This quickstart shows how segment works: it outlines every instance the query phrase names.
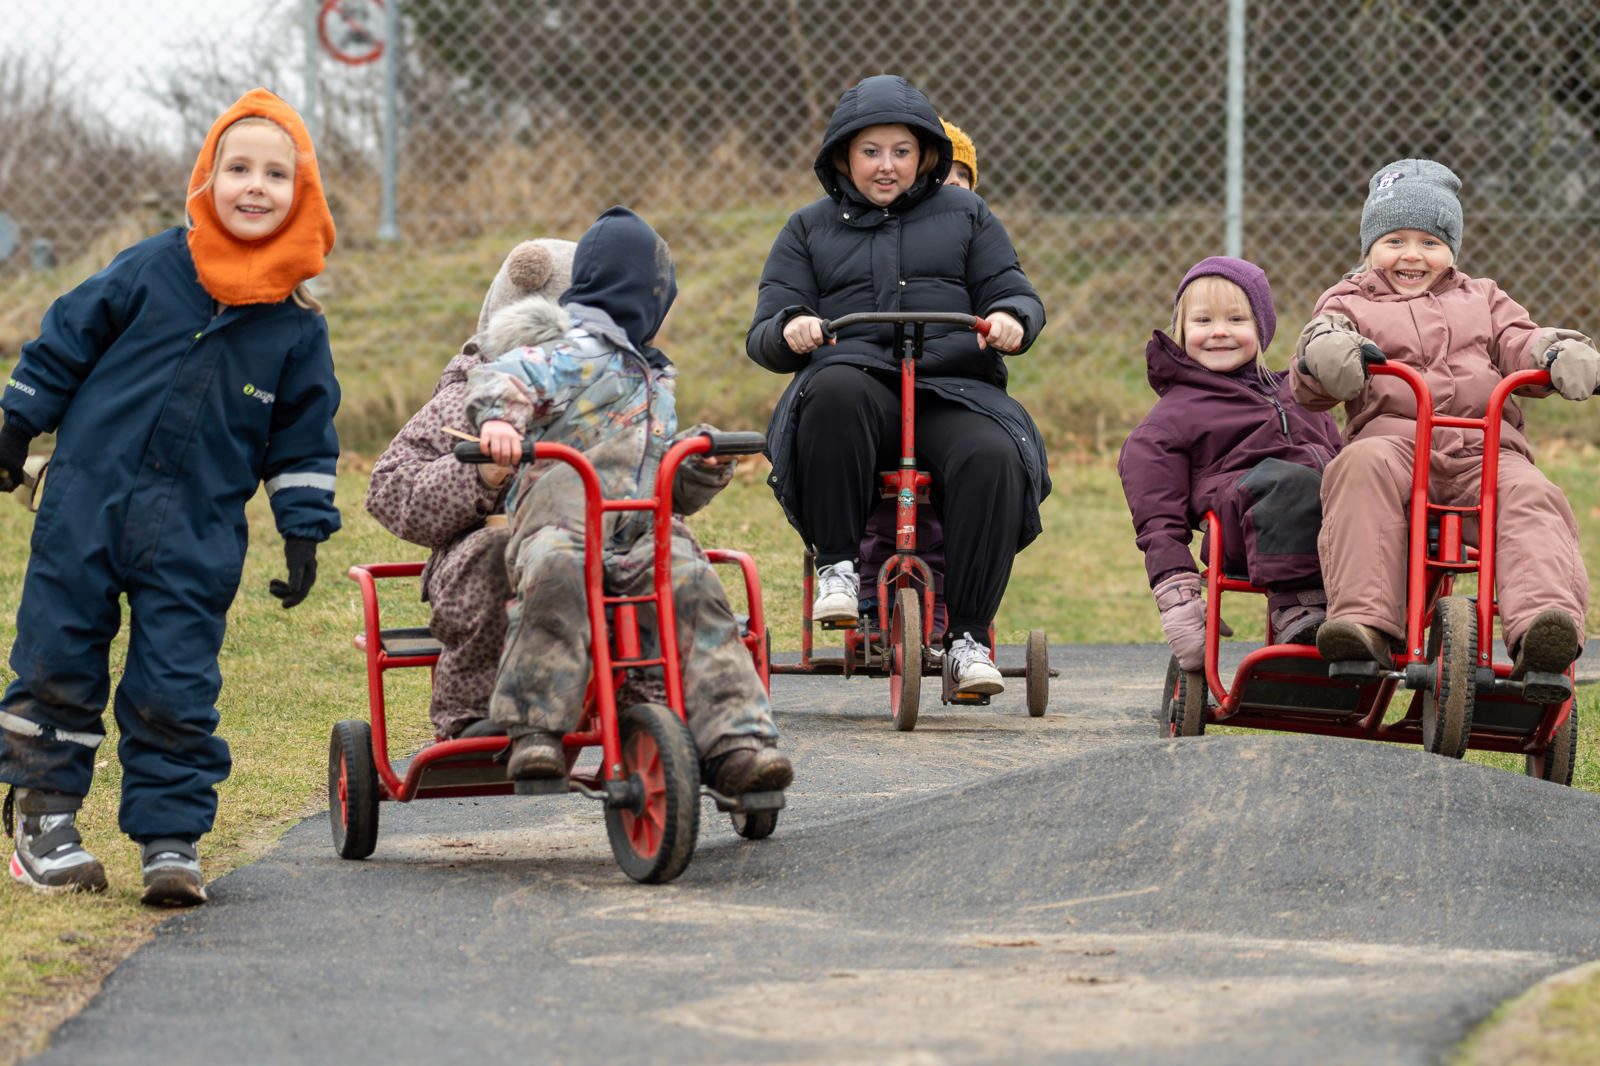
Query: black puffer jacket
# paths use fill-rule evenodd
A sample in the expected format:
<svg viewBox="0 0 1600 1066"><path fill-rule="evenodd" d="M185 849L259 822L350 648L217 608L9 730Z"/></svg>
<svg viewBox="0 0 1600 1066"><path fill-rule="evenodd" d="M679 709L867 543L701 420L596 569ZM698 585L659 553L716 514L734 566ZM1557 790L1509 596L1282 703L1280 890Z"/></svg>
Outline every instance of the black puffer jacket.
<svg viewBox="0 0 1600 1066"><path fill-rule="evenodd" d="M1044 307L1021 269L1006 229L974 192L941 184L951 165L951 145L932 106L918 90L896 75L867 78L844 94L833 114L814 168L827 195L794 213L778 236L764 267L755 314L746 339L747 355L766 369L796 375L776 407L767 431L772 488L792 520L796 512L792 453L797 407L810 375L824 365L843 363L897 370L890 326L867 326L844 330L836 343L804 355L792 352L781 334L790 318L813 314L829 321L858 311L950 311L981 315L1005 310L1024 327L1024 340L1016 355L1027 350L1045 324ZM1050 491L1046 457L1037 428L1023 407L1006 393L1007 370L1001 352L978 347L975 333L956 327L929 326L924 357L918 364L917 386L980 411L1006 427L1016 441L1033 490L1018 547L1028 544L1039 532L1038 504ZM834 164L835 155L860 129L879 124L904 124L916 133L925 149L938 152L937 165L887 208L873 205Z"/></svg>

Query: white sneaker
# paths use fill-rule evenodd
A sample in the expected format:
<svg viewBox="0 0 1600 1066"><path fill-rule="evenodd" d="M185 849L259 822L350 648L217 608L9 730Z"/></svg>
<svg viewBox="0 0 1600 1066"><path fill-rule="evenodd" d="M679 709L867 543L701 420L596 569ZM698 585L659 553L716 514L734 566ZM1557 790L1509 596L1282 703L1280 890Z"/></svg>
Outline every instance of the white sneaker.
<svg viewBox="0 0 1600 1066"><path fill-rule="evenodd" d="M944 668L954 691L961 694L992 695L1005 691L1002 676L991 660L988 648L965 632L961 637L954 640L944 656Z"/></svg>
<svg viewBox="0 0 1600 1066"><path fill-rule="evenodd" d="M817 622L834 622L853 621L857 619L860 581L853 562L848 560L818 568L816 576L817 595L812 608L812 619Z"/></svg>

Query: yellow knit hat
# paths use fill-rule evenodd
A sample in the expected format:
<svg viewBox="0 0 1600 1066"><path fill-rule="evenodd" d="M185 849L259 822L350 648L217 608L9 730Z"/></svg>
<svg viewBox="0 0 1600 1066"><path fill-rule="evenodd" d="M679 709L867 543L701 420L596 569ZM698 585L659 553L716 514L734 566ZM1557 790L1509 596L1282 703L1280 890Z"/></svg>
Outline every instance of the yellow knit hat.
<svg viewBox="0 0 1600 1066"><path fill-rule="evenodd" d="M940 118L945 133L952 143L953 162L965 164L970 171L973 190L977 188L978 178L975 146L970 137L958 127Z"/></svg>

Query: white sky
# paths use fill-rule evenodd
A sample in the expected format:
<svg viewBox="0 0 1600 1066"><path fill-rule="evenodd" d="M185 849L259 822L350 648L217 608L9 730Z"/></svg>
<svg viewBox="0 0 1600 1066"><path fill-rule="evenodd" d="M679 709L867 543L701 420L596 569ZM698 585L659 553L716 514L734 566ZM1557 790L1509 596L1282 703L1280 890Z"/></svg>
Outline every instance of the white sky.
<svg viewBox="0 0 1600 1066"><path fill-rule="evenodd" d="M163 84L174 67L212 68L214 55L231 63L236 55L241 76L264 70L287 70L281 84L269 86L298 108L304 102L303 72L305 4L320 8L320 0L53 0L9 4L0 33L0 54L25 53L37 64L47 64L75 99L86 99L92 112L114 118L120 126L142 123L157 140L181 135L174 120L150 103L149 84Z"/></svg>

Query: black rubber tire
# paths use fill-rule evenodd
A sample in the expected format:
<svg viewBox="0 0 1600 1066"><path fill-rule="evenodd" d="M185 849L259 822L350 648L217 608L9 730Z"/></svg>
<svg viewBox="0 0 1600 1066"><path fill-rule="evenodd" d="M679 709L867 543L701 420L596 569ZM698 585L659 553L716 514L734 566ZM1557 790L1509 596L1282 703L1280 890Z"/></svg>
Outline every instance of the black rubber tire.
<svg viewBox="0 0 1600 1066"><path fill-rule="evenodd" d="M622 767L621 780L636 777L644 790L644 806L637 815L627 809L608 806L605 813L609 841L618 864L631 879L643 883L666 883L682 873L692 857L699 829L699 759L695 744L685 724L669 708L654 704L639 704L626 708L619 716Z"/></svg>
<svg viewBox="0 0 1600 1066"><path fill-rule="evenodd" d="M1472 602L1465 597L1451 596L1438 600L1429 632L1427 652L1433 685L1424 692L1422 715L1423 746L1426 751L1450 758L1462 758L1468 747L1475 706L1475 679L1478 633L1477 616Z"/></svg>
<svg viewBox="0 0 1600 1066"><path fill-rule="evenodd" d="M1578 732L1576 707L1573 707L1566 722L1552 736L1545 752L1538 756L1530 755L1525 756L1525 774L1529 776L1567 786L1572 784L1576 763Z"/></svg>
<svg viewBox="0 0 1600 1066"><path fill-rule="evenodd" d="M1049 701L1049 669L1048 644L1045 631L1040 628L1029 631L1026 645L1025 676L1026 706L1030 717L1041 717L1046 713Z"/></svg>
<svg viewBox="0 0 1600 1066"><path fill-rule="evenodd" d="M344 859L360 860L370 856L376 847L379 815L379 782L372 756L372 733L368 721L340 720L333 727L329 748L328 783L330 823L334 849Z"/></svg>
<svg viewBox="0 0 1600 1066"><path fill-rule="evenodd" d="M1161 736L1171 737L1204 735L1209 692L1203 674L1199 672L1185 672L1180 667L1175 655L1169 659L1163 691L1163 703L1157 718Z"/></svg>
<svg viewBox="0 0 1600 1066"><path fill-rule="evenodd" d="M749 840L760 840L771 836L777 825L779 811L757 811L753 812L730 812L730 818L734 829L739 836Z"/></svg>
<svg viewBox="0 0 1600 1066"><path fill-rule="evenodd" d="M915 728L919 711L923 656L923 639L921 601L915 590L907 586L896 593L891 620L891 626L886 654L889 668L891 709L897 731L910 731Z"/></svg>

